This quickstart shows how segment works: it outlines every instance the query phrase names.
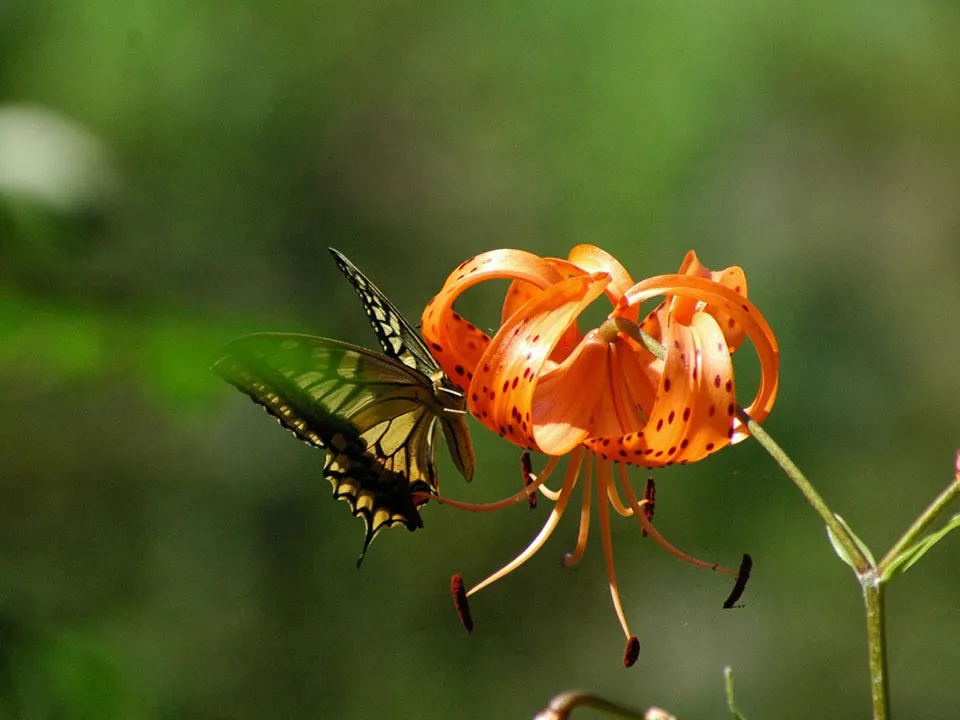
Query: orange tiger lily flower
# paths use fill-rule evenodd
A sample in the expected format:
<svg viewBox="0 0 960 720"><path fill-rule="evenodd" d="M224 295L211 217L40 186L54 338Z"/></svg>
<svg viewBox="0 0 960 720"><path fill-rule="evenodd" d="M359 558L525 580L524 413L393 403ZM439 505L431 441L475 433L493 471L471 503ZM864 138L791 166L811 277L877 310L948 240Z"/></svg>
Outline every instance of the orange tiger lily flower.
<svg viewBox="0 0 960 720"><path fill-rule="evenodd" d="M620 262L599 248L582 244L571 251L567 260L540 257L520 250L497 250L474 257L457 268L422 314L422 332L443 372L467 395L469 411L485 426L522 448L551 456L544 469L524 490L500 502L480 505L438 498L442 502L472 510L490 510L512 505L539 490L556 504L540 535L516 559L463 595L462 600L519 566L542 546L557 524L581 475L584 483L580 532L575 550L564 557L567 565L578 562L585 548L590 520L591 486L595 469L601 537L614 606L628 641L626 661L636 660L636 638L629 632L616 583L609 525L609 506L622 516L633 516L657 542L684 561L736 575L733 571L689 557L672 546L655 530L627 478L626 465L656 467L696 461L749 436L738 415L731 354L749 337L760 359L761 378L757 392L745 412L759 423L769 415L777 393L779 357L775 336L758 310L747 299L746 276L738 266L714 273L702 266L691 250L676 274L655 276L635 284ZM453 311L454 302L467 288L489 279L512 279L503 304L501 326L492 338ZM604 294L613 306L606 322L582 335L576 321L585 308ZM543 485L563 455L570 458L561 490L553 491ZM665 300L639 324L640 303L662 294ZM641 330L664 347L663 359L644 345ZM628 503L621 502L618 483Z"/></svg>

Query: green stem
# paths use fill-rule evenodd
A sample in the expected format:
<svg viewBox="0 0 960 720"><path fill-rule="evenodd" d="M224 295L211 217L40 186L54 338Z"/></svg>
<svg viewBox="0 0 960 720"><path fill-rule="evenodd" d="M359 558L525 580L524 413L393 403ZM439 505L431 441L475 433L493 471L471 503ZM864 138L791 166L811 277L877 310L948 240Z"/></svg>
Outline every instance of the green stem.
<svg viewBox="0 0 960 720"><path fill-rule="evenodd" d="M940 514L945 510L947 506L960 496L960 470L953 482L944 489L914 522L886 554L878 564L878 571L881 577L885 576L888 566L898 558L902 552L913 545L919 537Z"/></svg>
<svg viewBox="0 0 960 720"><path fill-rule="evenodd" d="M878 575L873 583L863 583L864 598L866 613L869 662L873 713L873 720L887 720L888 694L888 678L885 643L884 586Z"/></svg>
<svg viewBox="0 0 960 720"><path fill-rule="evenodd" d="M628 720L644 720L645 716L625 707L616 704L594 695L580 691L567 691L553 698L547 707L535 716L533 720L567 720L571 712L578 707L587 707L599 710L615 717L624 718Z"/></svg>

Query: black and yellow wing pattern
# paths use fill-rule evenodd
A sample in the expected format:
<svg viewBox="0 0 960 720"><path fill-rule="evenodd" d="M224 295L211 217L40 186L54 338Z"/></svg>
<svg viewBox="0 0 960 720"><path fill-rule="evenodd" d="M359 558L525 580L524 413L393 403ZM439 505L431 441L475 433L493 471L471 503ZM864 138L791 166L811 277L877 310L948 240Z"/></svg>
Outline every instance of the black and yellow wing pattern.
<svg viewBox="0 0 960 720"><path fill-rule="evenodd" d="M437 365L436 373L426 374L415 364L405 364L400 357L416 356L401 339L398 350L385 355L339 341L303 335L264 333L240 338L227 345L212 369L263 407L301 440L326 451L324 474L331 482L335 498L346 500L353 514L363 519L366 531L360 561L379 530L401 524L412 531L423 525L418 508L439 487L435 463L437 422L443 426L455 463L468 480L473 472L473 451L465 419L464 397L443 387L447 381ZM370 291L369 297L383 300L400 328L412 330L393 305L357 269L344 259ZM355 280L348 274L370 315L367 299ZM426 348L413 330L419 350ZM383 344L382 331L374 326ZM436 364L426 351L427 360Z"/></svg>

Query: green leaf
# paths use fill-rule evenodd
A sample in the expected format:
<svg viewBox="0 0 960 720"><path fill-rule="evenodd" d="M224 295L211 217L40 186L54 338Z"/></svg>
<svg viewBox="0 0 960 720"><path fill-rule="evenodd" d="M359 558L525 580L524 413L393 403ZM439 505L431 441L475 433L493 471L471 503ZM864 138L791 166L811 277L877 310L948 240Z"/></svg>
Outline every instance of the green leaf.
<svg viewBox="0 0 960 720"><path fill-rule="evenodd" d="M854 533L850 527L840 515L834 513L834 516L847 533L849 537L856 545L867 559L872 567L876 567L876 562L871 551L865 543ZM856 570L855 564L852 558L848 554L844 547L828 525L827 527L828 537L837 555L849 566Z"/></svg>
<svg viewBox="0 0 960 720"><path fill-rule="evenodd" d="M929 550L953 530L960 527L960 514L953 517L945 526L938 531L925 536L899 554L886 568L882 577L885 582L898 572L903 573L909 569Z"/></svg>

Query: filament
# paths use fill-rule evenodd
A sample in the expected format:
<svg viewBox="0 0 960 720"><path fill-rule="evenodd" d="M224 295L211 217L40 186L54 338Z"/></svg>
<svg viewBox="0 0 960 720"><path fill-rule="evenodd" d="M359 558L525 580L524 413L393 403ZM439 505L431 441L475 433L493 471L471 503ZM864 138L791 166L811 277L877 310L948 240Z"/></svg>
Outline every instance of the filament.
<svg viewBox="0 0 960 720"><path fill-rule="evenodd" d="M431 494L421 492L413 493L413 499L417 504L426 500L433 500L446 505L473 512L485 512L503 509L519 503L536 493L541 484L547 480L561 458L553 457L546 465L541 473L527 486L513 495L498 501L487 503L471 503Z"/></svg>
<svg viewBox="0 0 960 720"><path fill-rule="evenodd" d="M569 456L569 461L561 493L544 526L528 547L513 560L466 592L468 597L518 568L538 551L550 536L556 527L564 511L570 495L577 481L583 460L584 450L578 447Z"/></svg>
<svg viewBox="0 0 960 720"><path fill-rule="evenodd" d="M610 592L614 607L624 633L628 640L632 637L623 609L616 576L609 519L609 508L607 503L599 502L598 506L601 538L604 554ZM601 459L597 464L598 495L602 495L613 483L610 461ZM633 513L638 514L635 508Z"/></svg>
<svg viewBox="0 0 960 720"><path fill-rule="evenodd" d="M588 453L586 460L586 465L583 478L581 511L580 524L576 547L572 553L568 552L562 558L562 567L569 568L579 563L583 556L587 544L590 522L590 513L592 493L593 455Z"/></svg>

